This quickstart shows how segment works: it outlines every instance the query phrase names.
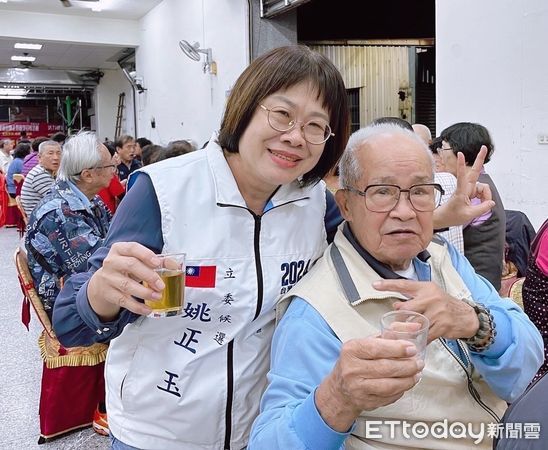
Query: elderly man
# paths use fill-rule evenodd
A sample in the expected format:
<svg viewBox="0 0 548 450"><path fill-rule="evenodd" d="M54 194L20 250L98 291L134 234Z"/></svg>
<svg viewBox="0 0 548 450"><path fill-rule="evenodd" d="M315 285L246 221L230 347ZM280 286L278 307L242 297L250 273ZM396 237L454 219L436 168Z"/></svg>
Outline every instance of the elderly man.
<svg viewBox="0 0 548 450"><path fill-rule="evenodd" d="M254 424L249 449L337 449L344 445L349 449L382 449L437 448L450 449L491 448L486 423L497 422L509 403L523 392L542 361L542 343L539 333L523 312L510 300L500 298L491 285L475 274L467 260L445 241L433 241L433 211L440 201L441 187L433 182L433 160L428 148L414 133L393 125L379 125L363 129L352 135L339 166L341 189L335 197L345 219L324 255L283 300L292 300L274 335L268 386L261 403L261 413ZM408 341L379 338L379 322L382 315L391 310L409 310L421 313L430 319L426 362L415 357L417 349ZM477 438L482 426L485 433Z"/></svg>
<svg viewBox="0 0 548 450"><path fill-rule="evenodd" d="M111 217L104 204L96 194L103 188L108 186L115 168L111 155L105 146L98 141L93 133L85 132L70 138L65 145L57 179L50 192L38 204L30 216L25 243L28 253L29 267L38 293L50 318L54 301L60 289L61 281L63 277L85 270L87 261L96 248L100 247L106 235Z"/></svg>
<svg viewBox="0 0 548 450"><path fill-rule="evenodd" d="M55 180L55 176L60 164L62 151L59 143L51 140L39 143L38 152L38 164L30 170L26 176L21 189L21 204L28 217L39 202L50 190Z"/></svg>
<svg viewBox="0 0 548 450"><path fill-rule="evenodd" d="M115 142L116 150L121 161L117 167L120 181L125 184L130 174L142 167L140 160L135 158L135 150L136 144L134 138L128 135L122 135Z"/></svg>
<svg viewBox="0 0 548 450"><path fill-rule="evenodd" d="M10 139L2 139L0 142L0 172L5 175L7 175L9 165L13 159L11 152L14 146L14 142Z"/></svg>

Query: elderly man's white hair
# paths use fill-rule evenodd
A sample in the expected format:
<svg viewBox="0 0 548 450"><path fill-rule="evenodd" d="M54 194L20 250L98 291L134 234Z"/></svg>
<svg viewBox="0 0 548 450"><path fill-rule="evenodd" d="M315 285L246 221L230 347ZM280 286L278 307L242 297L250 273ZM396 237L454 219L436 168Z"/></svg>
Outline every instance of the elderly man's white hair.
<svg viewBox="0 0 548 450"><path fill-rule="evenodd" d="M44 153L47 147L58 147L60 151L61 149L61 145L57 142L52 140L48 140L39 144L38 148L38 152L41 156Z"/></svg>
<svg viewBox="0 0 548 450"><path fill-rule="evenodd" d="M432 169L434 172L434 159L428 147L420 137L410 130L404 128L394 124L380 124L378 125L371 125L360 129L352 134L349 139L345 150L339 163L339 184L341 188L350 187L355 187L357 182L362 176L364 168L360 167L357 155L357 150L371 141L375 140L378 136L386 134L405 136L416 142L424 151L432 165Z"/></svg>
<svg viewBox="0 0 548 450"><path fill-rule="evenodd" d="M63 155L57 176L58 180L69 181L77 184L80 180L80 175L83 170L100 166L102 162L101 154L100 150L101 144L94 133L89 131L85 131L69 137L63 146Z"/></svg>

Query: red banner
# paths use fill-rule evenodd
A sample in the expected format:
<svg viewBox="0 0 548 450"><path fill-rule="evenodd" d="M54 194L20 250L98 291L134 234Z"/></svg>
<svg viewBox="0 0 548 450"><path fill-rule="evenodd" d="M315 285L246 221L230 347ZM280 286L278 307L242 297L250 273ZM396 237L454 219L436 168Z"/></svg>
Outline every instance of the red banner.
<svg viewBox="0 0 548 450"><path fill-rule="evenodd" d="M0 139L4 139L8 138L17 141L19 140L21 131L25 131L28 139L31 140L36 137L41 136L45 136L47 137L59 131L63 131L63 125L44 122L0 122Z"/></svg>

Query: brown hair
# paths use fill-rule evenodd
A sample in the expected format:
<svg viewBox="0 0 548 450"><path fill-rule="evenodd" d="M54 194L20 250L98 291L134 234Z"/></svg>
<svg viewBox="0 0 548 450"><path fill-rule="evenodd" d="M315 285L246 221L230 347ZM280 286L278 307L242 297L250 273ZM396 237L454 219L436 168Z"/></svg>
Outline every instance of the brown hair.
<svg viewBox="0 0 548 450"><path fill-rule="evenodd" d="M300 44L276 48L264 54L252 62L237 79L228 99L218 138L219 145L227 152L237 153L240 139L258 106L264 98L278 91L287 89L303 81L308 81L317 88L318 99L322 98L322 104L329 112L331 129L335 135L326 142L321 158L312 170L302 176L303 185L313 184L323 178L338 161L344 150L349 134L350 124L346 90L340 73L331 61L324 56Z"/></svg>
<svg viewBox="0 0 548 450"><path fill-rule="evenodd" d="M122 148L127 142L131 141L135 141L136 140L132 137L134 136L127 135L123 135L116 139L115 144L116 148Z"/></svg>

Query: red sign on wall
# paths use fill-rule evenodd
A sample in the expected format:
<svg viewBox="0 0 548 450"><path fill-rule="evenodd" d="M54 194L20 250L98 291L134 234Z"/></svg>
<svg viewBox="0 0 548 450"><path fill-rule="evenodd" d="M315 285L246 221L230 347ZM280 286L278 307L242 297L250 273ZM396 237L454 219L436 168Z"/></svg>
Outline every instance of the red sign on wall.
<svg viewBox="0 0 548 450"><path fill-rule="evenodd" d="M0 122L0 139L4 139L8 138L17 141L20 137L21 131L25 131L28 139L31 140L39 136L45 136L47 137L56 132L63 131L63 125L44 122Z"/></svg>

